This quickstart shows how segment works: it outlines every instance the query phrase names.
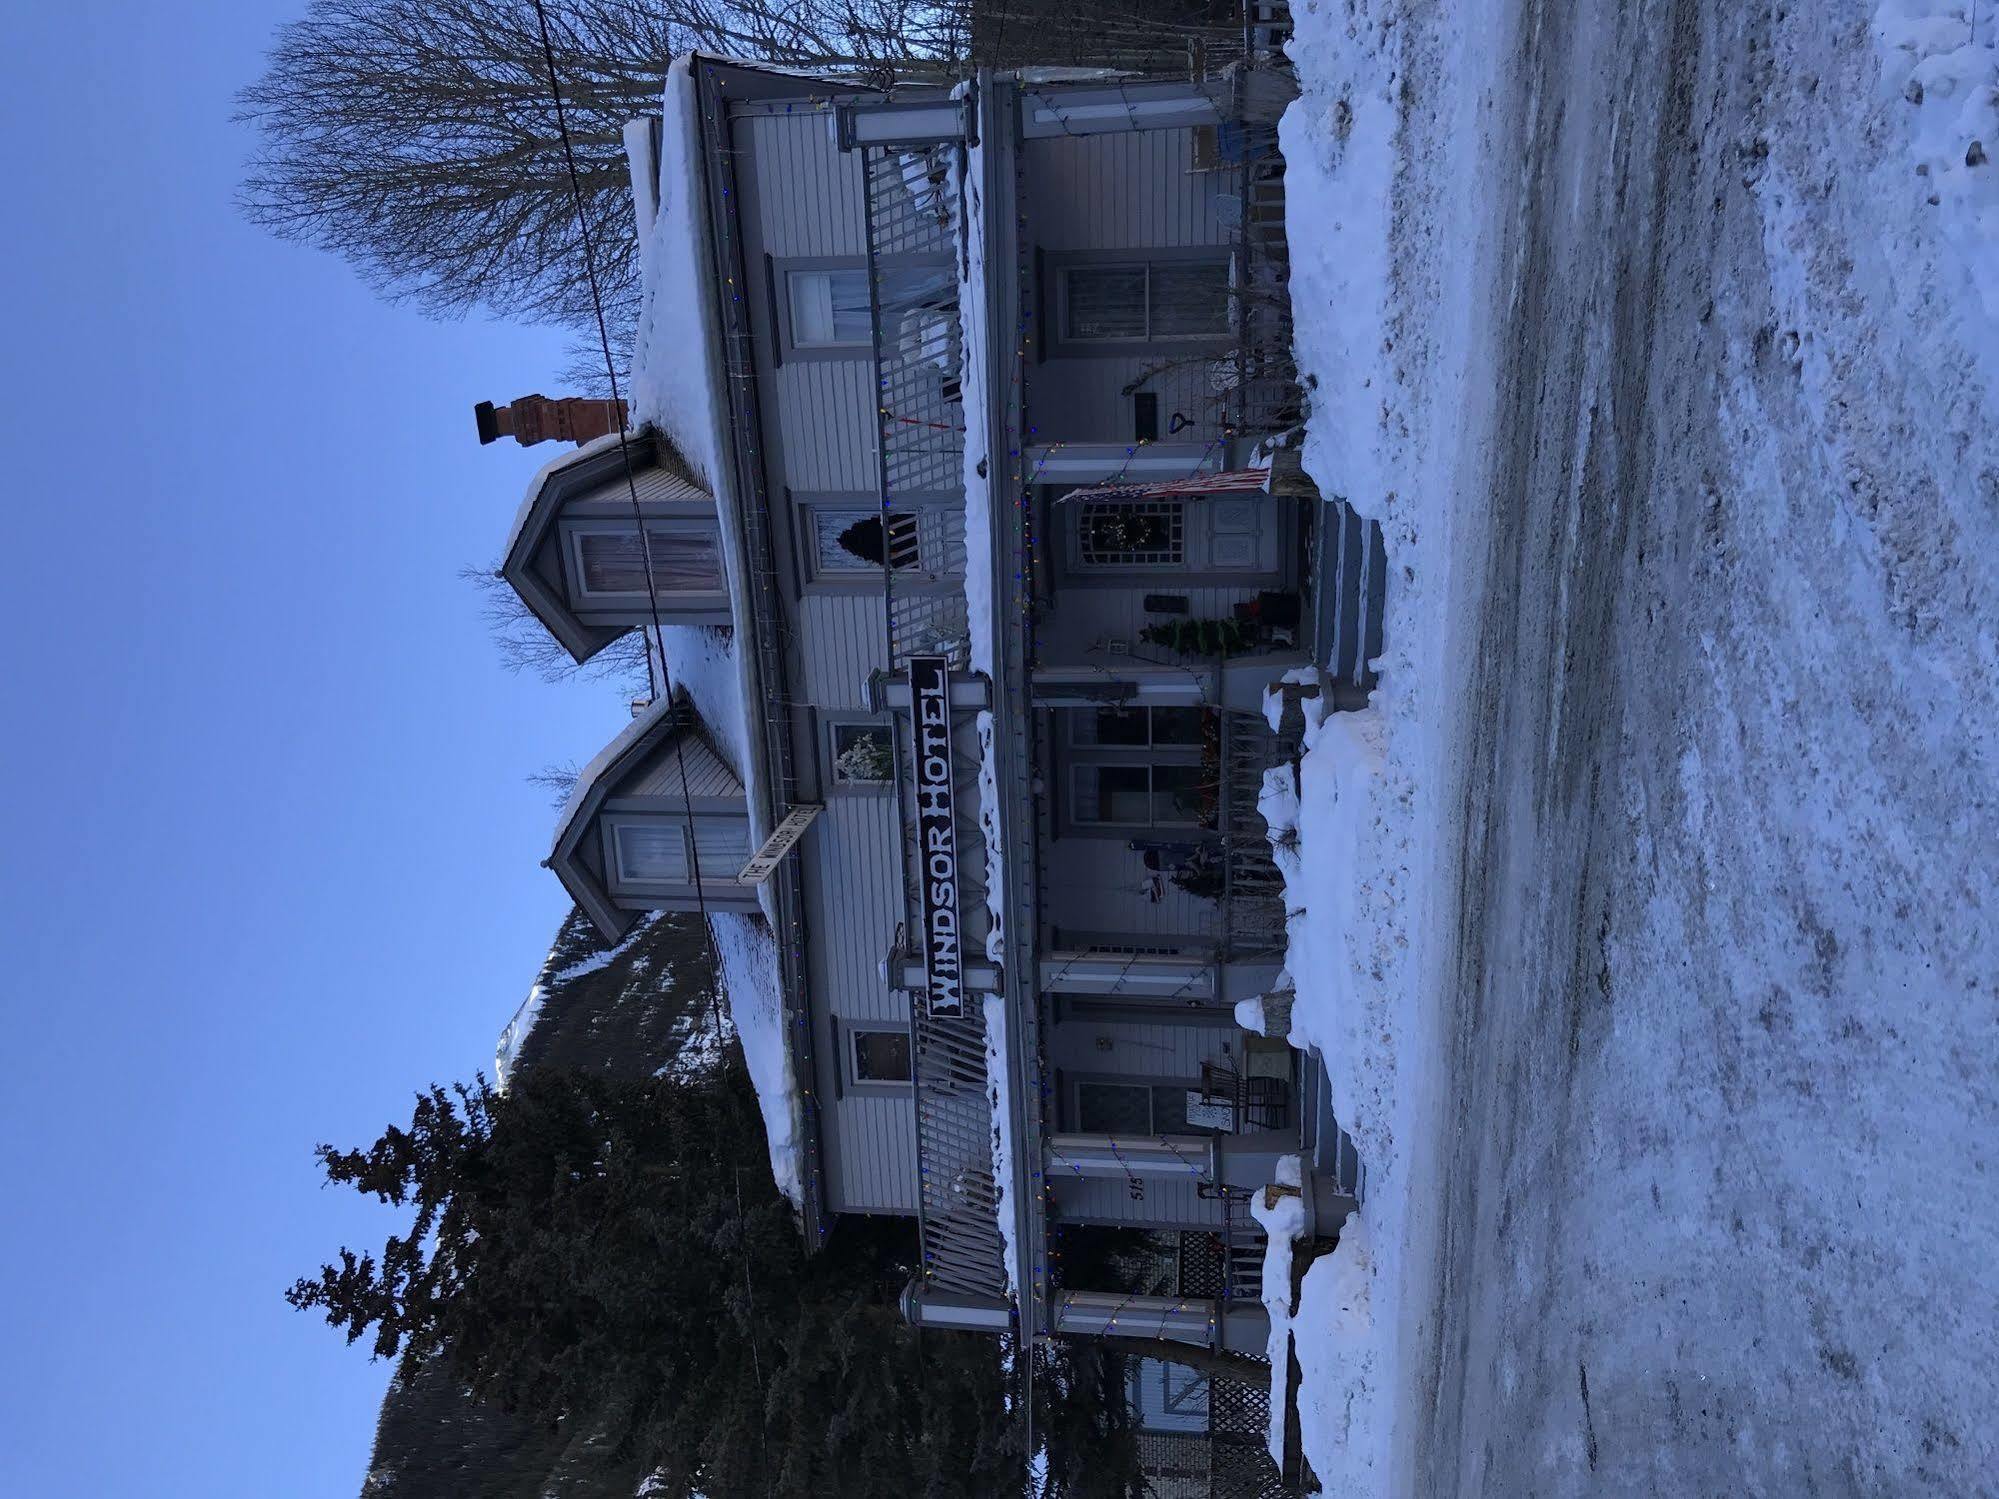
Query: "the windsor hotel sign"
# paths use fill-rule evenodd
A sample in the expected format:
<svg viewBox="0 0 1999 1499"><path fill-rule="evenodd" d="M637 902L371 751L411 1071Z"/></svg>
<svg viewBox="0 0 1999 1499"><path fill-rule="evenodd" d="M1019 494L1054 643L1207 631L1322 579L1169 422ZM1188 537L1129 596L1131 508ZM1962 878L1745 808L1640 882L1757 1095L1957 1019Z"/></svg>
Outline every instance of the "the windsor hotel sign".
<svg viewBox="0 0 1999 1499"><path fill-rule="evenodd" d="M942 656L916 656L908 661L915 754L916 825L921 873L922 942L930 1015L958 1016L964 1013L963 947L959 905L958 855L952 758L949 662Z"/></svg>

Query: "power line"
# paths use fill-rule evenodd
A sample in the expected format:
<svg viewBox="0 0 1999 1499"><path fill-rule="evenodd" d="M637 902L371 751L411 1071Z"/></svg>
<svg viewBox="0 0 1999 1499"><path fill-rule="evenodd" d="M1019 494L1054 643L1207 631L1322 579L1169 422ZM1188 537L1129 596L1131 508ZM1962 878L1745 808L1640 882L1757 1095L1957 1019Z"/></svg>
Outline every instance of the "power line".
<svg viewBox="0 0 1999 1499"><path fill-rule="evenodd" d="M544 0L533 0L544 58L582 245L585 270L609 384L612 408L617 417L619 448L639 542L654 641L659 648L656 672L651 642L645 651L649 687L656 701L663 696L673 714L672 693L649 534L637 490L626 420L596 266L595 246L568 124ZM710 961L709 998L711 1017L719 1039L722 1027L719 1000L720 965L702 883L699 845L694 825L684 759L684 736L675 724L674 750L686 826L693 888Z"/></svg>

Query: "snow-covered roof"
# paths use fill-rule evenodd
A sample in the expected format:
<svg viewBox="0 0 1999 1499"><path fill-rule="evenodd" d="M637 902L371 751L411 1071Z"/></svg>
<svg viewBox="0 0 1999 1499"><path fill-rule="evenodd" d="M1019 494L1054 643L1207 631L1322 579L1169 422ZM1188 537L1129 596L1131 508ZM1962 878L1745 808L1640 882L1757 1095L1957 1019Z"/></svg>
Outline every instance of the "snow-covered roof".
<svg viewBox="0 0 1999 1499"><path fill-rule="evenodd" d="M602 453L617 450L621 434L612 432L561 452L544 464L530 480L507 536L503 554L510 554L516 549L529 525L537 505L550 479L562 472Z"/></svg>
<svg viewBox="0 0 1999 1499"><path fill-rule="evenodd" d="M686 717L686 704L661 697L636 716L588 762L578 776L560 814L551 842L551 858L557 854L577 823L586 816L604 791L614 769L651 737L664 741Z"/></svg>
<svg viewBox="0 0 1999 1499"><path fill-rule="evenodd" d="M763 741L752 711L783 685L759 683L743 496L738 485L719 300L718 257L712 240L696 66L742 66L725 59L692 55L674 61L663 86L660 130L628 130L626 142L635 181L656 184L656 209L648 202L639 215L641 303L631 382L632 414L661 433L717 504L733 627L728 637L713 629L668 626L654 637L665 675L715 735L711 742L745 786L753 843L766 838L780 809L773 806ZM710 914L733 1022L750 1061L778 1183L813 1219L818 1208L804 1193L804 1152L811 1148L798 1089L797 1028L790 1023L781 958L768 926L733 912ZM621 735L628 747L645 737L639 720ZM756 890L767 919L775 912L768 886Z"/></svg>

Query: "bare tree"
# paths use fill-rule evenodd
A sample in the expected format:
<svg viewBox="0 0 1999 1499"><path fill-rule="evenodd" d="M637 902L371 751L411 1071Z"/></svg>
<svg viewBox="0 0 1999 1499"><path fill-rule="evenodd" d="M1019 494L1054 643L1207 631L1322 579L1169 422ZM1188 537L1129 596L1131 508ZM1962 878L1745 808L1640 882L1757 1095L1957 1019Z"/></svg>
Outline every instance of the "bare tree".
<svg viewBox="0 0 1999 1499"><path fill-rule="evenodd" d="M581 768L573 762L549 763L525 778L528 784L542 789L550 795L552 807L559 810L566 805L581 774Z"/></svg>
<svg viewBox="0 0 1999 1499"><path fill-rule="evenodd" d="M311 0L305 16L280 28L264 75L239 94L237 116L262 132L239 197L249 219L282 235L342 254L380 292L447 316L481 306L504 317L593 326L582 244L533 0ZM962 55L963 22L950 10L895 0L544 0L573 150L597 249L597 270L614 324L628 327L636 295L635 244L621 129L628 120L656 112L672 56L696 48L832 73L883 88L910 76L948 77Z"/></svg>
<svg viewBox="0 0 1999 1499"><path fill-rule="evenodd" d="M638 696L649 688L648 663L644 631L634 630L618 637L588 661L579 665L548 631L496 569L466 567L460 575L479 590L482 611L507 670L530 673L550 683L574 679L609 682L629 696Z"/></svg>

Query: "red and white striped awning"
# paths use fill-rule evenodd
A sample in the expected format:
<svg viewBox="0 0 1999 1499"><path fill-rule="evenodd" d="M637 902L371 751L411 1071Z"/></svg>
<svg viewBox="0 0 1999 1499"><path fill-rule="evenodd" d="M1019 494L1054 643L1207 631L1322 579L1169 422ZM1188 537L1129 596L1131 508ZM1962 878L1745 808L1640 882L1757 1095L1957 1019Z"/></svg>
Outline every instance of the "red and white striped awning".
<svg viewBox="0 0 1999 1499"><path fill-rule="evenodd" d="M1265 468L1198 473L1171 480L1126 482L1108 481L1075 490L1063 497L1064 502L1083 501L1137 501L1267 491L1271 471Z"/></svg>

